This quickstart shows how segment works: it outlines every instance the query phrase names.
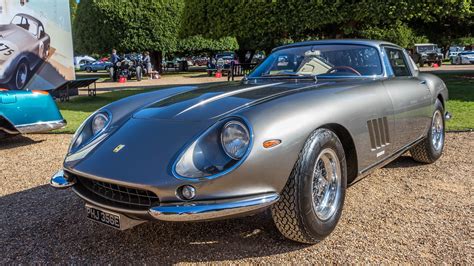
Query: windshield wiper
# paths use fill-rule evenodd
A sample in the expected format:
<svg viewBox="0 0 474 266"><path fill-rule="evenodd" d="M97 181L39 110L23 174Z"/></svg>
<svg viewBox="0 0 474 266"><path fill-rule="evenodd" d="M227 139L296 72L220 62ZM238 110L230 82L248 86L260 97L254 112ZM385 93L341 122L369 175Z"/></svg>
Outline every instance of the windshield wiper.
<svg viewBox="0 0 474 266"><path fill-rule="evenodd" d="M259 77L262 78L291 78L302 79L306 79L317 80L317 77L314 75L309 75L293 73L283 73L279 74L263 74Z"/></svg>

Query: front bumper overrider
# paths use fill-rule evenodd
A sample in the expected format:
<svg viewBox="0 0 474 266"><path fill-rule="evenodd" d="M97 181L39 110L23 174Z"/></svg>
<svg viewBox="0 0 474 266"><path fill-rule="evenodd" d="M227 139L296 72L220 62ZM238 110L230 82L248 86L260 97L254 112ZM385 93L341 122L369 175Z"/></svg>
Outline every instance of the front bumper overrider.
<svg viewBox="0 0 474 266"><path fill-rule="evenodd" d="M219 219L229 217L233 217L253 213L266 208L278 201L279 197L278 193L267 193L236 198L201 201L185 201L174 203L160 203L159 206L154 206L146 210L131 210L119 208L111 205L107 205L93 199L79 189L75 188L76 180L66 177L62 169L51 178L50 183L51 187L62 189L72 187L75 193L87 202L98 207L121 213L130 216L142 219L178 222L202 221Z"/></svg>

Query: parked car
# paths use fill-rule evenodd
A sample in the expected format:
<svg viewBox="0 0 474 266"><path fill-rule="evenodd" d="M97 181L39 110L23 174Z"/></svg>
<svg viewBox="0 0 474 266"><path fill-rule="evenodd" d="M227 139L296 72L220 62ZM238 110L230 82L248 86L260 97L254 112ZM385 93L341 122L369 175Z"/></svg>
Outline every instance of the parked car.
<svg viewBox="0 0 474 266"><path fill-rule="evenodd" d="M82 66L86 64L92 63L98 60L90 56L86 55L83 56L75 56L74 59L74 66L76 70L84 70L84 68Z"/></svg>
<svg viewBox="0 0 474 266"><path fill-rule="evenodd" d="M48 92L41 91L19 90L12 90L0 89L0 138L10 135L42 132L57 129L65 126L66 122L61 115L54 101Z"/></svg>
<svg viewBox="0 0 474 266"><path fill-rule="evenodd" d="M4 25L0 25L0 86L6 87L10 89L25 89L30 79L33 75L34 69L42 63L48 57L51 43L50 37L45 31L44 25L37 19L29 15L20 13L13 17L10 24Z"/></svg>
<svg viewBox="0 0 474 266"><path fill-rule="evenodd" d="M460 53L453 59L452 64L474 64L474 51L464 51Z"/></svg>
<svg viewBox="0 0 474 266"><path fill-rule="evenodd" d="M111 62L107 61L96 61L88 63L87 63L80 66L80 70L83 70L87 72L96 72L100 70L102 70L109 71L109 70L113 65Z"/></svg>
<svg viewBox="0 0 474 266"><path fill-rule="evenodd" d="M444 121L448 91L442 80L434 75L420 72L405 50L389 42L358 40L328 40L297 43L277 48L242 83L211 84L205 87L183 86L136 95L113 103L98 110L85 121L75 134L61 170L51 178L51 186L58 188L70 187L86 202L87 218L118 229L125 229L142 222L158 220L180 222L213 220L250 214L270 208L277 228L289 239L305 243L315 243L332 233L342 213L347 184L386 164L408 151L417 162L432 163L442 156L445 138ZM58 198L60 204L72 204Z"/></svg>
<svg viewBox="0 0 474 266"><path fill-rule="evenodd" d="M207 68L207 72L210 77L215 71L219 70L230 70L232 62L236 63L240 63L239 62L236 58L235 54L232 52L225 52L227 53L222 53L218 54L208 62Z"/></svg>
<svg viewBox="0 0 474 266"><path fill-rule="evenodd" d="M442 65L443 55L440 50L437 46L436 44L427 43L425 44L415 44L415 46L412 52L411 56L415 63L419 64L420 67L423 67L426 63L430 66L435 63L439 66L441 66Z"/></svg>

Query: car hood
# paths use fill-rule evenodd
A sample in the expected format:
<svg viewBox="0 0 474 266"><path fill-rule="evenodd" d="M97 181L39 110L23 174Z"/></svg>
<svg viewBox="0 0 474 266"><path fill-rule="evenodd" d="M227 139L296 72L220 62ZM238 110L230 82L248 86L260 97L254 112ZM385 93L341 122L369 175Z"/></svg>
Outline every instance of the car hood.
<svg viewBox="0 0 474 266"><path fill-rule="evenodd" d="M15 41L25 36L28 36L29 34L27 31L20 27L16 25L12 24L8 24L4 25L0 25L0 40L5 40Z"/></svg>
<svg viewBox="0 0 474 266"><path fill-rule="evenodd" d="M184 92L162 99L140 110L133 115L133 118L138 119L184 120L190 121L213 120L247 107L279 97L297 92L306 89L324 86L329 82L320 83L308 82L297 83L293 82L285 82L276 80L273 82L269 82L257 84L242 84L235 83L223 85L219 84L210 85L205 87Z"/></svg>

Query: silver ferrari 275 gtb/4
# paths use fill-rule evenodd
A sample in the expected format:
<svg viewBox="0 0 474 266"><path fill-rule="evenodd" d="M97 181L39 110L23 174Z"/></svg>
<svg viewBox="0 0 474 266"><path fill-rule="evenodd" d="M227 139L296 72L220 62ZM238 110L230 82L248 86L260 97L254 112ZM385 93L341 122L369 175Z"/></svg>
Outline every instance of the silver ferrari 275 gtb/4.
<svg viewBox="0 0 474 266"><path fill-rule="evenodd" d="M146 221L157 220L179 222L210 220L252 214L270 207L277 229L288 239L305 243L315 243L331 233L341 216L347 184L409 151L415 161L432 163L442 156L445 137L445 104L448 98L448 91L443 81L434 75L421 73L404 49L387 42L364 40L326 40L297 43L277 48L242 81L201 87L185 86L159 90L126 98L105 106L90 116L76 132L61 170L51 178L51 186L58 188L70 188L85 201L88 218L118 229L125 229Z"/></svg>

